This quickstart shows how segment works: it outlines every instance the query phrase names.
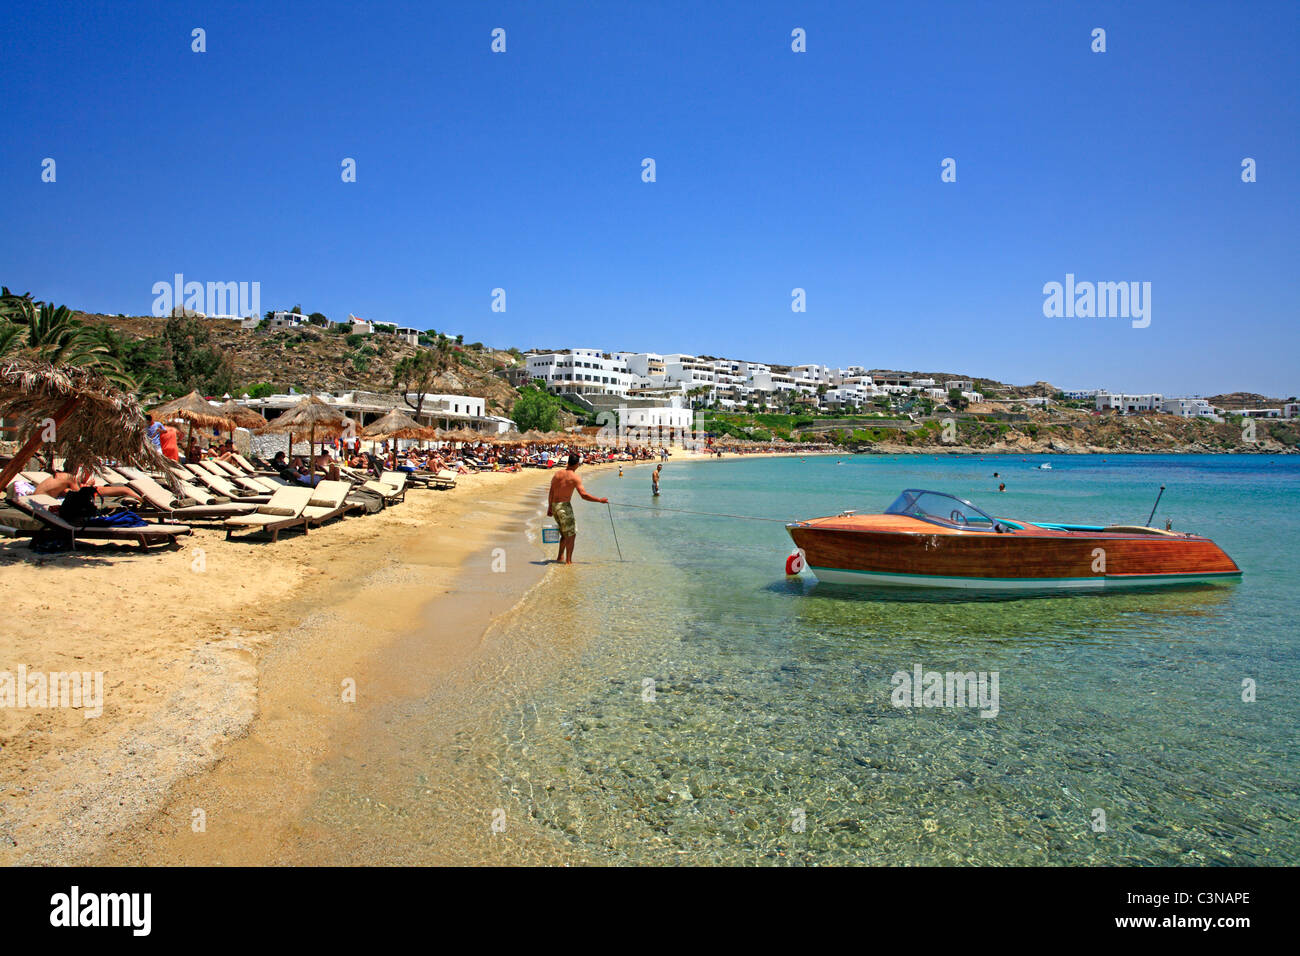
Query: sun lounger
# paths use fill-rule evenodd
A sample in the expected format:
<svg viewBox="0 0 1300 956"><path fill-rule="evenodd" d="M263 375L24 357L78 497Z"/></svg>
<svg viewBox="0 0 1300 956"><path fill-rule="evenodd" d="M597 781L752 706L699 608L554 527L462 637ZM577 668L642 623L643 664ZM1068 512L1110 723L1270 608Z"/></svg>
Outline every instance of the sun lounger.
<svg viewBox="0 0 1300 956"><path fill-rule="evenodd" d="M94 479L99 483L113 485L125 485L128 479L112 468L108 466L100 466L93 474Z"/></svg>
<svg viewBox="0 0 1300 956"><path fill-rule="evenodd" d="M217 494L208 488L194 483L194 475L178 465L169 468L170 476L179 490L178 497L189 500L196 505L212 506L229 503L231 499L227 496ZM170 490L171 484L164 484L168 476L151 474L134 468L120 466L118 470L122 473L128 486L132 480L148 479Z"/></svg>
<svg viewBox="0 0 1300 956"><path fill-rule="evenodd" d="M387 503L403 502L405 494L407 475L403 472L384 472L378 481L372 480L365 482L363 486L382 495Z"/></svg>
<svg viewBox="0 0 1300 956"><path fill-rule="evenodd" d="M205 520L214 521L252 513L259 506L255 502L244 502L207 505L195 503L192 499L178 498L170 491L147 476L130 480L128 487L140 494L147 505L168 518L188 521Z"/></svg>
<svg viewBox="0 0 1300 956"><path fill-rule="evenodd" d="M237 469L217 460L209 460L196 463L198 467L203 469L212 476L226 480L245 493L260 494L267 494L266 490L252 478L245 475Z"/></svg>
<svg viewBox="0 0 1300 956"><path fill-rule="evenodd" d="M62 532L69 537L71 548L75 550L77 539L123 541L137 543L143 550L154 544L175 544L178 537L192 534L192 529L182 524L149 524L138 527L94 527L76 526L60 517L54 509L58 504L57 499L44 495L31 495L19 500L18 505L48 527Z"/></svg>
<svg viewBox="0 0 1300 956"><path fill-rule="evenodd" d="M456 487L457 477L455 473L447 469L442 469L437 474L430 477L429 482L430 487L446 490Z"/></svg>
<svg viewBox="0 0 1300 956"><path fill-rule="evenodd" d="M345 500L352 489L352 483L347 481L322 480L316 487L310 502L303 512L309 524L319 525L333 518L342 516L352 510L362 510L362 504Z"/></svg>
<svg viewBox="0 0 1300 956"><path fill-rule="evenodd" d="M270 495L265 490L255 493L248 489L238 487L221 475L213 473L197 464L192 464L186 466L193 476L208 487L232 500L243 500L264 503L269 500Z"/></svg>
<svg viewBox="0 0 1300 956"><path fill-rule="evenodd" d="M259 530L268 532L273 542L277 541L279 532L285 528L301 526L305 534L308 530L308 520L303 513L313 498L316 489L308 487L292 487L287 485L277 490L268 502L260 504L255 513L229 518L224 523L227 541L236 530Z"/></svg>
<svg viewBox="0 0 1300 956"><path fill-rule="evenodd" d="M242 455L235 453L232 457L234 462L249 475L265 474L270 473L268 469L264 468L259 468L252 463Z"/></svg>

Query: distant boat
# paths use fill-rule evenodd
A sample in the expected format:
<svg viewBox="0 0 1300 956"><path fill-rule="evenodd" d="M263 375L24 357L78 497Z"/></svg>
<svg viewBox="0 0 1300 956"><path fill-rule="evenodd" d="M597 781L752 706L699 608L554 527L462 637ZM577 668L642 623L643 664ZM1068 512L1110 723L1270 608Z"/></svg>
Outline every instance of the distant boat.
<svg viewBox="0 0 1300 956"><path fill-rule="evenodd" d="M1134 525L1092 526L993 518L970 502L942 492L908 488L880 515L844 514L789 523L787 529L808 568L823 582L852 585L951 588L999 591L1012 590L1069 591L1237 580L1243 572L1210 538Z"/></svg>
<svg viewBox="0 0 1300 956"><path fill-rule="evenodd" d="M1037 466L1039 470L1052 470L1052 465L1046 462Z"/></svg>

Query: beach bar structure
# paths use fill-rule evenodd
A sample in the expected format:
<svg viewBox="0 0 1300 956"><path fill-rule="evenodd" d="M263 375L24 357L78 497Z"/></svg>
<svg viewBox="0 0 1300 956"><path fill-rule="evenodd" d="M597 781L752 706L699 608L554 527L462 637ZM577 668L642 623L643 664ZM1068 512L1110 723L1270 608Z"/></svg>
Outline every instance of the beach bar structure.
<svg viewBox="0 0 1300 956"><path fill-rule="evenodd" d="M422 408L418 415L401 394L355 391L335 394L315 393L316 398L341 412L354 422L358 430L375 423L396 408L400 409L422 426L446 430L462 428L470 430L487 438L507 431L514 425L509 419L485 414L485 399L464 395L425 394ZM269 423L298 404L304 396L299 394L284 394L255 399L241 399L239 403L261 414Z"/></svg>

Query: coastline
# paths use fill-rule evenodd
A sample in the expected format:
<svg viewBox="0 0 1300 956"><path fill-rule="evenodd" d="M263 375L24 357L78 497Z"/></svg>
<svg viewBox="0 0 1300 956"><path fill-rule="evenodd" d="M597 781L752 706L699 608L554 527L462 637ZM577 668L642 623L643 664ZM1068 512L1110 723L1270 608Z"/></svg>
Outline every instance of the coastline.
<svg viewBox="0 0 1300 956"><path fill-rule="evenodd" d="M566 579L536 535L549 471L469 475L451 492L413 491L401 506L270 543L223 542L216 530L202 530L179 552L145 554L107 544L83 555L36 559L11 554L15 542L0 544L0 565L13 588L11 637L0 640L0 669L104 669L105 714L90 721L70 710L0 711L0 775L5 796L0 813L0 861L10 864L185 865L586 862L553 832L515 820L507 834L492 834L487 823L501 796L501 776L459 743L467 726L491 727L548 674L574 664L585 647L584 635L549 631L545 640L520 645L510 627L535 587L572 588L576 601L589 578L580 547L577 574ZM437 808L437 838L401 815L409 791L385 792L401 780ZM806 456L810 453L709 456L677 451L669 463ZM355 680L356 703L342 702L342 681ZM428 749L434 761L413 764L412 752ZM587 473L610 472L618 463L584 466ZM623 464L645 470L653 461ZM82 597L70 606L69 588Z"/></svg>
<svg viewBox="0 0 1300 956"><path fill-rule="evenodd" d="M291 800L326 744L331 722L351 719L341 703L340 680L353 677L363 706L367 683L401 692L404 672L371 674L366 658L409 631L430 607L456 623L430 661L435 668L468 655L492 617L511 608L540 576L535 547L520 532L537 507L548 473L528 471L465 476L452 492L414 491L397 507L281 538L279 543L224 541L219 530L199 527L184 549L147 555L114 545L88 546L84 552L42 560L12 553L27 543L7 540L0 548L12 625L0 646L0 669L53 672L77 669L104 672L103 714L90 720L67 708L0 710L0 774L5 796L0 823L0 863L82 863L136 828L144 838L179 792L228 765L247 771L237 755L254 749L273 758L262 766L280 799ZM503 548L515 573L493 575L499 595L450 608L445 598L489 575L494 546Z"/></svg>
<svg viewBox="0 0 1300 956"><path fill-rule="evenodd" d="M427 691L429 683L473 663L490 628L514 610L547 573L550 551L535 534L549 471L465 475L452 491L413 490L402 505L269 542L225 541L218 527L201 526L179 551L145 553L113 544L86 544L75 554L33 559L23 540L0 541L11 625L0 644L0 670L104 672L103 713L89 720L75 709L0 709L0 863L12 864L270 862L277 858L267 837L286 832L315 789L312 776L336 739L363 725L372 706ZM179 835L193 833L194 811L222 819L222 836L196 844ZM342 680L356 683L356 704L342 704ZM671 462L718 460L678 449ZM607 463L583 467L588 472L617 468Z"/></svg>

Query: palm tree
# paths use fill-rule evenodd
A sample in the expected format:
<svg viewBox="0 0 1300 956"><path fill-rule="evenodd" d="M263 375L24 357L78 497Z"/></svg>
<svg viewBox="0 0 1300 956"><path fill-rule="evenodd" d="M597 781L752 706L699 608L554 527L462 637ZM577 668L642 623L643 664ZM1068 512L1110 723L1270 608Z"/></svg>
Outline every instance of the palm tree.
<svg viewBox="0 0 1300 956"><path fill-rule="evenodd" d="M0 333L0 355L5 350L15 351L21 348L40 360L55 366L74 366L96 369L115 385L133 391L136 384L124 370L120 362L110 354L107 346L88 328L75 319L71 310L66 307L33 300L30 293L20 296L10 293L7 287L0 287L0 318L15 327Z"/></svg>

